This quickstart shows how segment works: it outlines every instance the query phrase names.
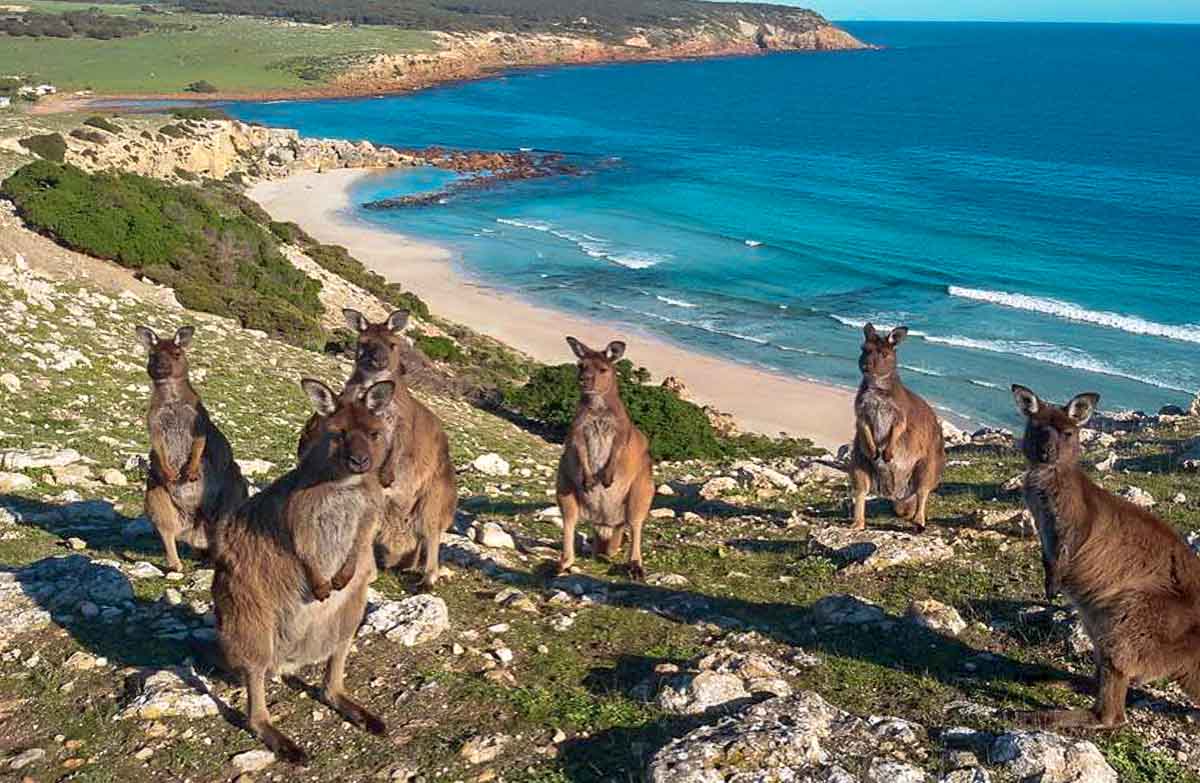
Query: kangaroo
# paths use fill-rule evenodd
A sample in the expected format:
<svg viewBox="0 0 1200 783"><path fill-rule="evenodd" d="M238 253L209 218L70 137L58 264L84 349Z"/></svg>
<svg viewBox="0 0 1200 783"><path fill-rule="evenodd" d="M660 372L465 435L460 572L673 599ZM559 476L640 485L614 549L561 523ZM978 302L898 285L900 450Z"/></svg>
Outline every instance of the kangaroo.
<svg viewBox="0 0 1200 783"><path fill-rule="evenodd" d="M149 328L140 325L136 330L137 339L149 352L147 368L152 390L150 407L147 419L150 439L150 464L144 501L145 511L163 542L169 570L183 571L176 543L178 538L200 551L208 548L214 524L248 497L247 483L233 458L230 444L213 422L189 380L186 350L193 339L194 327L182 326L171 339L162 340Z"/></svg>
<svg viewBox="0 0 1200 783"><path fill-rule="evenodd" d="M384 322L373 324L357 311L348 309L342 311L349 327L357 333L356 366L341 395L343 400L358 395L372 384L386 379L394 382L395 392L390 404L380 414L387 424L387 457L379 468L379 480L384 489L385 506L377 543L380 560L384 567L411 569L419 564L422 576L418 590L429 592L436 586L440 568L439 554L442 535L452 526L457 503L456 475L450 458L448 441L440 420L410 392L403 380L402 341L409 314L396 310ZM302 455L320 426L320 415L316 413L306 426L298 448Z"/></svg>
<svg viewBox="0 0 1200 783"><path fill-rule="evenodd" d="M1012 385L1016 407L1027 418L1022 448L1030 467L1025 480L1025 502L1037 521L1042 548L1047 600L1063 592L1077 608L1084 627L1094 644L1098 691L1092 710L1051 710L1025 715L1027 722L1044 727L1116 728L1126 723L1125 700L1130 682L1162 679L1175 680L1192 699L1200 704L1200 562L1173 528L1153 514L1095 485L1078 465L1081 454L1079 429L1090 419L1100 399L1096 393L1079 394L1063 407L1045 402L1025 386Z"/></svg>
<svg viewBox="0 0 1200 783"><path fill-rule="evenodd" d="M938 418L930 406L901 382L897 368L896 349L908 333L907 327L897 327L887 337L881 336L869 322L864 328L864 341L859 361L863 377L855 399L856 432L851 455L850 477L853 490L853 528L859 530L866 529L865 502L870 490L892 500L896 516L914 523L918 530L925 529L928 497L940 483L945 463L943 435Z"/></svg>
<svg viewBox="0 0 1200 783"><path fill-rule="evenodd" d="M371 385L360 398L338 401L329 387L308 378L301 382L322 417L320 429L298 465L242 506L217 529L216 567L212 591L220 650L228 667L241 675L247 688L249 728L270 749L292 763L306 763L307 754L272 725L265 698L265 680L269 673L288 671L325 660L324 700L348 721L378 735L387 731L383 721L350 699L344 692L345 665L354 635L364 616L368 587L377 574L371 548L384 500L376 472L386 455L387 425L382 415L394 393L394 382L386 381Z"/></svg>
<svg viewBox="0 0 1200 783"><path fill-rule="evenodd" d="M566 337L567 341L578 360L578 376L582 398L568 434L558 470L556 493L563 520L563 546L558 573L567 574L575 560L574 531L581 514L594 524L599 551L608 559L620 553L626 528L630 533L629 571L631 578L640 582L645 576L642 560L642 528L654 496L651 460L647 438L633 424L620 398L615 363L623 356L626 347L623 342L612 341L604 351L594 351L573 337Z"/></svg>

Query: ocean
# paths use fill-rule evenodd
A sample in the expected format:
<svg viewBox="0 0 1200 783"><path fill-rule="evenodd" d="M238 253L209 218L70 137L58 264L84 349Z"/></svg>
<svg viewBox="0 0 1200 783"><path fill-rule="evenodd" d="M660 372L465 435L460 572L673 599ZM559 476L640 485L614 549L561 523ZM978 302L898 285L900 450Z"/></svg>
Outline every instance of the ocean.
<svg viewBox="0 0 1200 783"><path fill-rule="evenodd" d="M302 133L412 146L559 151L588 172L464 193L428 206L381 211L357 210L359 217L450 248L464 274L527 299L610 323L601 334L579 336L596 344L624 335L636 362L638 332L647 332L702 352L796 376L854 387L862 323L911 327L900 353L905 381L948 413L979 424L1016 425L1008 387L1018 381L1057 401L1086 390L1099 392L1106 410L1187 403L1200 381L1200 26L1029 24L847 23L846 29L883 50L524 70L398 97L235 105L228 108L241 119L300 129ZM440 188L451 175L421 170L368 177L355 194L356 202Z"/></svg>

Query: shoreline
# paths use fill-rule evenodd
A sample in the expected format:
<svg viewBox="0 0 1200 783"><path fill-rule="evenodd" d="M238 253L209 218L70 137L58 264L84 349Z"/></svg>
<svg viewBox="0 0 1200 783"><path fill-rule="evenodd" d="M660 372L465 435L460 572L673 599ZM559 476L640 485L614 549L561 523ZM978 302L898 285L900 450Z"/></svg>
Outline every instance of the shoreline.
<svg viewBox="0 0 1200 783"><path fill-rule="evenodd" d="M29 114L36 115L105 110L124 110L123 104L133 105L142 102L184 102L201 106L228 103L353 99L390 97L501 77L506 74L562 67L682 62L743 57L759 57L786 54L807 54L880 50L879 46L864 43L845 34L856 45L832 46L827 48L762 50L743 46L717 47L710 51L623 52L618 50L606 50L601 56L590 56L537 59L511 62L500 61L475 63L461 71L432 68L425 70L418 68L406 78L383 81L369 78L355 79L351 73L317 87L276 88L208 94L192 92L127 92L81 95L77 93L61 93L43 98L29 108Z"/></svg>
<svg viewBox="0 0 1200 783"><path fill-rule="evenodd" d="M319 173L306 173L259 183L246 193L277 220L295 222L321 242L345 246L365 266L421 296L438 316L463 324L546 363L559 364L571 361L564 337L571 333L590 345L618 338L612 325L541 306L473 280L456 269L454 256L446 249L352 219L350 191L359 180L380 171L372 169L341 169ZM639 330L629 337L631 360L649 369L658 383L668 376L681 377L695 402L732 414L742 430L772 435L783 433L811 439L816 445L833 450L852 439L854 390L786 376L695 352Z"/></svg>

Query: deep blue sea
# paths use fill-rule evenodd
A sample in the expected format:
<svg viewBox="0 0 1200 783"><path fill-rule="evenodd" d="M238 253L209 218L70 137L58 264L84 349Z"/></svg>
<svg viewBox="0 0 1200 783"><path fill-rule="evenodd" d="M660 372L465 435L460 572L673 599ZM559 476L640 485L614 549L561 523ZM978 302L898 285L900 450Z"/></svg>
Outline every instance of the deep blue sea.
<svg viewBox="0 0 1200 783"><path fill-rule="evenodd" d="M596 344L636 327L701 351L799 376L854 386L861 324L907 324L912 336L900 351L907 383L947 409L978 422L1016 424L1007 387L1019 381L1054 399L1093 389L1110 409L1187 402L1200 382L1200 26L860 23L845 27L886 50L530 70L401 97L233 106L238 117L316 134L412 146L563 151L590 174L518 183L419 208L361 213L365 218L454 249L465 272L529 299L613 323ZM446 177L423 171L371 177L355 195L360 201L437 187Z"/></svg>

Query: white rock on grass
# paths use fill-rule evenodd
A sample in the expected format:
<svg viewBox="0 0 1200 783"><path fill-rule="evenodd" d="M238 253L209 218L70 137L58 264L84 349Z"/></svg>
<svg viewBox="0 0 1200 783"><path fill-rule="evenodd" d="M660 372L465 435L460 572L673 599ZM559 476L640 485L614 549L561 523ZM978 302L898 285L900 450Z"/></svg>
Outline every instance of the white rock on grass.
<svg viewBox="0 0 1200 783"><path fill-rule="evenodd" d="M908 619L916 624L935 632L955 637L967 628L967 624L955 608L932 599L924 600L914 600L909 604L906 615Z"/></svg>
<svg viewBox="0 0 1200 783"><path fill-rule="evenodd" d="M368 605L365 619L358 632L360 636L379 633L389 640L411 647L436 639L450 627L448 609L444 599L429 595L417 595L399 600L372 600Z"/></svg>
<svg viewBox="0 0 1200 783"><path fill-rule="evenodd" d="M46 758L47 754L45 750L41 748L30 748L15 756L7 763L11 770L20 770L28 766L41 762Z"/></svg>
<svg viewBox="0 0 1200 783"><path fill-rule="evenodd" d="M235 755L230 759L231 765L241 773L251 773L263 770L275 762L276 758L275 754L269 750L255 749L242 752Z"/></svg>
<svg viewBox="0 0 1200 783"><path fill-rule="evenodd" d="M139 561L129 568L128 575L132 578L138 579L161 578L164 576L164 572L151 563L144 561Z"/></svg>
<svg viewBox="0 0 1200 783"><path fill-rule="evenodd" d="M502 477L510 475L510 466L508 462L498 454L493 452L480 455L471 462L471 467L476 471L485 475L495 477Z"/></svg>
<svg viewBox="0 0 1200 783"><path fill-rule="evenodd" d="M850 573L862 571L875 572L902 565L917 565L939 562L951 559L955 556L953 547L938 536L929 533L917 534L879 530L856 531L846 527L830 526L814 530L810 536L810 541L828 549L835 559L849 562L844 569Z"/></svg>
<svg viewBox="0 0 1200 783"><path fill-rule="evenodd" d="M706 500L713 500L719 498L721 495L735 491L740 486L735 478L728 476L720 476L709 480L700 488L699 493L700 497Z"/></svg>
<svg viewBox="0 0 1200 783"><path fill-rule="evenodd" d="M658 705L666 712L677 715L693 715L704 714L711 709L742 701L751 695L746 689L741 678L736 675L711 671L703 671L696 674L684 674L671 678L663 687L658 696Z"/></svg>
<svg viewBox="0 0 1200 783"><path fill-rule="evenodd" d="M200 718L214 716L219 713L217 704L209 694L211 685L192 670L183 667L138 673L134 685L135 697L115 716L113 720L156 720L167 717Z"/></svg>
<svg viewBox="0 0 1200 783"><path fill-rule="evenodd" d="M1123 498L1144 509L1150 509L1157 503L1150 493L1138 487L1131 485L1118 494Z"/></svg>
<svg viewBox="0 0 1200 783"><path fill-rule="evenodd" d="M241 459L235 460L244 476L251 477L266 474L275 467L274 463L265 460L257 459Z"/></svg>
<svg viewBox="0 0 1200 783"><path fill-rule="evenodd" d="M880 622L886 619L886 613L879 607L859 597L847 594L836 594L821 598L811 606L810 611L815 622L828 625L860 625Z"/></svg>
<svg viewBox="0 0 1200 783"><path fill-rule="evenodd" d="M73 449L57 449L46 447L23 450L9 450L0 452L0 469L13 470L25 470L69 465L79 462L82 458L79 452Z"/></svg>
<svg viewBox="0 0 1200 783"><path fill-rule="evenodd" d="M21 388L21 383L18 377L14 374L10 372L0 374L0 387L12 394L16 394L20 392Z"/></svg>
<svg viewBox="0 0 1200 783"><path fill-rule="evenodd" d="M474 528L474 541L486 547L502 549L516 549L514 537L499 524L495 522L486 522Z"/></svg>
<svg viewBox="0 0 1200 783"><path fill-rule="evenodd" d="M923 731L894 732L895 719L874 719L867 721L835 708L814 692L802 692L789 697L769 699L713 724L702 726L670 742L651 757L645 776L647 783L723 783L730 780L763 783L781 781L822 781L826 783L857 783L864 779L874 783L927 780L917 768L878 752L884 744L897 756L914 754L920 747ZM861 778L850 774L847 769L866 769L869 777ZM736 777L726 774L736 769Z"/></svg>
<svg viewBox="0 0 1200 783"><path fill-rule="evenodd" d="M24 491L31 489L34 485L33 479L21 473L7 472L0 472L0 492L5 494Z"/></svg>
<svg viewBox="0 0 1200 783"><path fill-rule="evenodd" d="M103 471L101 475L101 481L107 485L117 487L124 487L128 485L128 480L125 475L121 471L114 468L110 468Z"/></svg>
<svg viewBox="0 0 1200 783"><path fill-rule="evenodd" d="M990 754L991 760L1004 766L1006 772L1023 781L1037 781L1041 783L1119 783L1118 775L1107 762L1095 744L1089 741L1068 738L1045 732L1014 732L998 736L992 744Z"/></svg>
<svg viewBox="0 0 1200 783"><path fill-rule="evenodd" d="M508 735L498 734L494 735L479 735L469 738L460 749L459 755L469 764L476 765L487 763L495 760L509 743L511 739Z"/></svg>

